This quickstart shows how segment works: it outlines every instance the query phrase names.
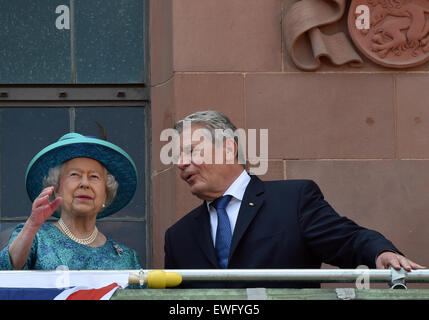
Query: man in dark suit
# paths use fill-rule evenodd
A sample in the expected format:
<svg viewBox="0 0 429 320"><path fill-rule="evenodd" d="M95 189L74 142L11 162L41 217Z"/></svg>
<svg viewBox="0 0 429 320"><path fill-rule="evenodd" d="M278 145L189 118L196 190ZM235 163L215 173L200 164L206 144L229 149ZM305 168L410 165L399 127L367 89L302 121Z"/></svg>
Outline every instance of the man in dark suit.
<svg viewBox="0 0 429 320"><path fill-rule="evenodd" d="M349 219L339 216L325 200L318 186L311 180L262 181L255 176L249 176L239 161L237 139L227 132L235 132L236 128L225 115L215 111L202 111L189 116L174 125L181 138L180 157L178 165L181 178L187 182L192 193L204 201L200 206L190 212L167 230L165 236L165 269L208 269L229 268L233 269L320 268L322 262L345 268L354 268L360 265L365 265L372 268L402 267L408 271L423 267L404 257L393 244L378 232L361 227ZM186 283L182 287L317 287L321 284L290 282L267 282L202 283L200 282ZM210 136L215 137L215 129L226 131L225 139L205 140L186 139L184 137L193 137L194 132L201 129ZM220 162L210 161L211 156L221 152L223 156ZM192 126L184 126L188 122Z"/></svg>

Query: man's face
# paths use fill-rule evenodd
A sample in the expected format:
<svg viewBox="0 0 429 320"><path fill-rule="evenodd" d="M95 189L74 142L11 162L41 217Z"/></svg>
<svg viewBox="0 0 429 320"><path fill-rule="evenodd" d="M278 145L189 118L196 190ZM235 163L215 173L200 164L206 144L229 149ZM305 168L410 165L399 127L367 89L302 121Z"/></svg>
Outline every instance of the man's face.
<svg viewBox="0 0 429 320"><path fill-rule="evenodd" d="M205 135L200 134L204 130L201 126L193 125L192 128L184 129L180 136L180 158L178 164L181 178L188 184L192 193L203 200L212 200L222 195L228 186L228 180L227 176L229 173L228 166L232 165L226 163L227 152L226 143L214 144L210 138ZM201 140L194 141L199 138Z"/></svg>

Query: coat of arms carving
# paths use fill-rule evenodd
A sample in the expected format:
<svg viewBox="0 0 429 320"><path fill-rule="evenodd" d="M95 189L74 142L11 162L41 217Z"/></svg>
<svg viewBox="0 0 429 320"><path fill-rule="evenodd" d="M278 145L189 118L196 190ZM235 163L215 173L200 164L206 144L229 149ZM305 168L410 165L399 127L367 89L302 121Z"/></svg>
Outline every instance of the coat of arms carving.
<svg viewBox="0 0 429 320"><path fill-rule="evenodd" d="M352 0L349 7L347 20L349 35L357 49L373 62L390 68L406 68L421 64L429 60L429 0ZM320 57L324 56L328 58L336 65L349 64L353 66L362 66L363 61L344 32L330 33L324 32L324 28L341 20L347 7L347 0L300 0L292 5L285 14L284 29L287 50L293 62L300 68L306 70L316 70L321 66Z"/></svg>

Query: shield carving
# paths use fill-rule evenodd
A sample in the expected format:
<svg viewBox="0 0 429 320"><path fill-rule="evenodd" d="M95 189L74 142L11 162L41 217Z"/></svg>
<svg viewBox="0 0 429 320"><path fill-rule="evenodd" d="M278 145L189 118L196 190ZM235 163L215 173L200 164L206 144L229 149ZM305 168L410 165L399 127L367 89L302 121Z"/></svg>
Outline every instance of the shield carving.
<svg viewBox="0 0 429 320"><path fill-rule="evenodd" d="M286 49L295 65L301 69L310 71L318 69L321 64L320 57L326 57L335 65L349 65L359 67L364 65L358 51L375 63L386 67L397 68L404 68L416 66L429 60L429 0L351 0L347 17L347 24L350 37L343 32L331 32L338 29L339 22L344 16L347 6L347 0L300 0L291 5L285 12L283 24ZM338 25L333 28L326 29L333 25ZM351 38L355 46L350 43Z"/></svg>
<svg viewBox="0 0 429 320"><path fill-rule="evenodd" d="M429 58L429 1L425 0L352 0L348 15L348 27L350 35L357 48L367 57L374 62L384 66L396 68L403 68L415 66L426 62Z"/></svg>

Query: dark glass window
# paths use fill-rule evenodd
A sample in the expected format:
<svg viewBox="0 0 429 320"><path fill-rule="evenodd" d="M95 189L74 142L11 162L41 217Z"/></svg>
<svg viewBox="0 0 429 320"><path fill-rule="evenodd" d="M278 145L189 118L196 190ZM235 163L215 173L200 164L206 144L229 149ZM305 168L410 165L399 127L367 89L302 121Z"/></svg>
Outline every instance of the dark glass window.
<svg viewBox="0 0 429 320"><path fill-rule="evenodd" d="M32 1L24 0L0 0L0 83L9 84L28 84L32 83L43 84L53 83L58 84L96 84L142 83L144 79L145 66L145 43L144 39L146 10L145 1L139 0L63 0L59 1L45 0Z"/></svg>
<svg viewBox="0 0 429 320"><path fill-rule="evenodd" d="M128 152L135 162L139 172L139 184L134 198L130 204L120 212L99 221L99 229L108 236L138 251L143 267L150 265L150 255L145 248L150 247L149 216L147 202L150 198L145 176L150 170L147 165L148 153L146 132L150 132L148 121L148 94L144 82L150 77L146 74L147 56L148 8L149 2L145 0L40 0L36 1L20 0L0 0L0 202L0 246L4 247L15 225L26 220L31 210L31 205L26 192L24 182L26 169L33 156L44 147L57 140L66 132L76 132L99 137L106 136L108 140L118 145Z"/></svg>
<svg viewBox="0 0 429 320"><path fill-rule="evenodd" d="M0 181L1 185L0 202L0 244L4 247L15 225L26 220L31 211L31 204L25 189L25 173L30 160L44 147L56 141L63 135L71 131L83 134L104 138L124 149L133 159L137 167L139 181L136 193L131 203L114 215L102 219L97 223L100 230L108 236L138 251L141 265L146 266L146 206L147 192L145 183L146 159L145 133L146 123L146 109L142 107L80 107L78 108L0 108Z"/></svg>

